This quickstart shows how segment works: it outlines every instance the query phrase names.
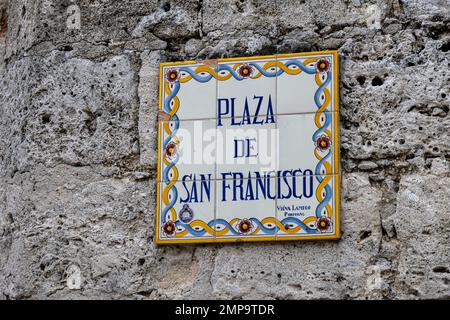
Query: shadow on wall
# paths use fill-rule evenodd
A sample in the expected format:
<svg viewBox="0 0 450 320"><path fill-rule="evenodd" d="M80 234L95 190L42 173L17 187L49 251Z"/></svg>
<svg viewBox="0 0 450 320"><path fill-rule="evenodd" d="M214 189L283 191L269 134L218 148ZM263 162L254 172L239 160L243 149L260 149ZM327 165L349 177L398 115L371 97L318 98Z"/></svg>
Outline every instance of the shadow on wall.
<svg viewBox="0 0 450 320"><path fill-rule="evenodd" d="M7 13L8 1L6 0L0 0L0 38L3 42L6 36L8 25L8 17Z"/></svg>

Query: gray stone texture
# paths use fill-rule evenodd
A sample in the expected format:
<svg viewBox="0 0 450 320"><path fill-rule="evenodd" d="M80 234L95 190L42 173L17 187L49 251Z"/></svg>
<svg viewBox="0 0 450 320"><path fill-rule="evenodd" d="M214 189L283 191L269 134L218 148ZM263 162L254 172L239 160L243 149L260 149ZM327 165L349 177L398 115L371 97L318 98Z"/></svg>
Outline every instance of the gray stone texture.
<svg viewBox="0 0 450 320"><path fill-rule="evenodd" d="M272 299L316 298L359 299L450 299L450 118L449 114L450 62L449 8L447 0L222 0L127 0L0 0L0 299L116 298L135 299L179 298ZM169 246L159 247L154 244L156 153L156 128L159 61L169 61L322 50L339 49L340 58L341 159L342 167L342 239L336 242L300 242Z"/></svg>

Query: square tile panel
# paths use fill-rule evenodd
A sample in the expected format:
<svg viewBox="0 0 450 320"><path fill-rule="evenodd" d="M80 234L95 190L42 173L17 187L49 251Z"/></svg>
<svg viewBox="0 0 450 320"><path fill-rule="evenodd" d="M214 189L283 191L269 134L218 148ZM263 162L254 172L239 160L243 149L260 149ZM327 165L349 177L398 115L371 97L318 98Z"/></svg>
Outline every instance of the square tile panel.
<svg viewBox="0 0 450 320"><path fill-rule="evenodd" d="M333 174L338 172L339 164L339 157L338 128L336 124L338 123L338 113L325 111L321 113L311 113L287 115L278 115L277 119L279 139L279 145L278 150L280 155L278 165L278 170L295 170L293 174Z"/></svg>
<svg viewBox="0 0 450 320"><path fill-rule="evenodd" d="M224 240L225 241L244 240L254 238L263 238L269 240L274 240L276 232L275 215L275 200L277 192L277 181L272 174L266 174L250 179L246 176L233 179L227 179L217 180L216 185L217 192L216 199L216 219L215 224L216 236L218 241Z"/></svg>
<svg viewBox="0 0 450 320"><path fill-rule="evenodd" d="M286 240L300 238L339 238L339 199L338 195L339 189L339 175L320 175L316 176L306 175L288 176L288 177L279 181L280 197L276 200L277 218L279 225L277 236L277 240Z"/></svg>
<svg viewBox="0 0 450 320"><path fill-rule="evenodd" d="M337 111L337 54L333 53L318 53L316 54L297 54L277 55L277 61L279 70L277 80L277 109L278 114L314 113L320 110Z"/></svg>
<svg viewBox="0 0 450 320"><path fill-rule="evenodd" d="M176 181L185 179L192 180L200 179L205 176L215 179L216 162L216 131L215 120L193 120L191 121L164 121L159 123L161 135L160 144L160 155L161 173L159 177L159 181L174 180Z"/></svg>
<svg viewBox="0 0 450 320"><path fill-rule="evenodd" d="M276 61L276 56L270 56L259 59L248 59L244 60L232 59L224 61L219 60L218 71L217 119L220 127L223 118L233 118L233 124L252 125L269 122L271 115L276 114L276 76L277 72Z"/></svg>
<svg viewBox="0 0 450 320"><path fill-rule="evenodd" d="M160 213L157 218L157 243L179 243L195 241L196 242L211 242L214 238L214 230L216 185L214 180L204 179L202 180L189 180L169 183L161 182L158 185L158 190L159 200L158 205Z"/></svg>
<svg viewBox="0 0 450 320"><path fill-rule="evenodd" d="M338 57L335 51L273 55L269 56L212 60L200 62L161 63L159 139L156 241L160 244L181 243L316 239L335 239L339 237L339 168Z"/></svg>
<svg viewBox="0 0 450 320"><path fill-rule="evenodd" d="M215 118L216 114L216 107L217 80L214 76L216 67L203 64L181 64L167 65L162 66L161 75L162 79L161 88L161 110L169 114L176 120L209 119Z"/></svg>
<svg viewBox="0 0 450 320"><path fill-rule="evenodd" d="M222 119L221 125L217 127L217 179L228 178L225 174L231 171L238 171L246 173L251 172L261 172L272 171L276 169L277 165L278 149L278 135L276 121L276 116L273 116L273 121L269 123L264 123L257 125L243 126L233 126L231 118Z"/></svg>

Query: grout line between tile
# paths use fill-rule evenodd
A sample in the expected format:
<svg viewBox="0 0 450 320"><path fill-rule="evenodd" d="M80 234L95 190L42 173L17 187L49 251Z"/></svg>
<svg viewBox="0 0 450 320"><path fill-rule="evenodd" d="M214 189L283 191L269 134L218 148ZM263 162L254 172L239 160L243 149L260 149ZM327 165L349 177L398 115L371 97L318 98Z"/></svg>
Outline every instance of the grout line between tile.
<svg viewBox="0 0 450 320"><path fill-rule="evenodd" d="M214 118L215 122L215 146L216 144L215 153L215 160L216 158L214 169L214 173L215 181L213 182L215 185L215 189L214 187L215 192L214 207L214 221L213 230L214 232L213 237L213 241L216 242L217 240L216 219L217 221L217 204L218 190L216 180L217 182L218 175L217 171L218 167L217 160L218 145L218 141L217 137L218 135L217 120L217 101L219 93L219 81L215 78L216 84L215 100L213 104L215 109L215 113L216 117ZM217 67L216 65L215 70L217 73Z"/></svg>
<svg viewBox="0 0 450 320"><path fill-rule="evenodd" d="M278 113L274 114L275 117L280 116L289 116L302 115L315 114L315 112L310 111L312 112L307 112L287 113ZM213 118L205 118L185 119L179 119L180 123L184 122L195 121L206 121L217 120L217 116ZM331 113L339 113L339 110L327 110ZM170 122L174 120L172 120L158 120L158 122ZM241 116L236 116L233 118L237 119L241 119L245 117ZM225 116L227 117L222 117L222 119L230 119L233 117ZM259 116L263 116L267 115L264 112L263 114L259 114ZM217 125L217 121L216 122Z"/></svg>
<svg viewBox="0 0 450 320"><path fill-rule="evenodd" d="M276 143L276 160L275 158L276 166L277 170L279 170L279 148L280 144L279 141L280 137L278 128L279 126L278 118L279 114L278 109L279 111L278 98L278 81L279 83L278 76L279 71L278 62L278 56L276 53L276 60L275 58L276 64L275 90L276 118L277 120L275 124L277 136ZM278 212L277 208L278 204L278 196L275 200L274 213L275 220L278 221ZM274 236L275 241L277 241L278 235L278 230L276 230ZM279 187L278 182L279 184L278 178L275 183L276 185L277 191Z"/></svg>

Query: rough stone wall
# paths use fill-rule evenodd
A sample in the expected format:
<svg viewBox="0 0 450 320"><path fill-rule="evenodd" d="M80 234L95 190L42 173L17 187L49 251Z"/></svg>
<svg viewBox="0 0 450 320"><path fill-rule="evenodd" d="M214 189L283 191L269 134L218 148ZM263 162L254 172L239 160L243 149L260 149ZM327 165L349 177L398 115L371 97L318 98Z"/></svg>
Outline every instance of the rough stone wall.
<svg viewBox="0 0 450 320"><path fill-rule="evenodd" d="M447 0L129 0L0 0L0 299L54 298L207 298L248 299L335 298L344 299L387 298L391 299L450 298L450 121L449 110L450 64L449 5ZM342 182L342 239L337 242L306 242L169 246L157 247L154 243L156 155L156 120L159 61L167 61L309 51L338 48L341 60L340 71Z"/></svg>

